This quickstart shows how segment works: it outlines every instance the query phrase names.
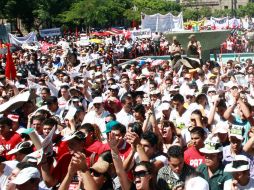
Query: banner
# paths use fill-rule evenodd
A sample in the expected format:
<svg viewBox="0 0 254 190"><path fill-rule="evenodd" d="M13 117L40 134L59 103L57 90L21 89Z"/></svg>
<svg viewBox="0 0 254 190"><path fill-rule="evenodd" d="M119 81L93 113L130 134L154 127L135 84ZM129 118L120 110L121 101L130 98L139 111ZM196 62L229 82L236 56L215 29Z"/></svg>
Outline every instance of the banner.
<svg viewBox="0 0 254 190"><path fill-rule="evenodd" d="M57 36L61 35L61 31L60 28L53 28L49 29L44 29L39 31L41 37L44 37L49 36L49 37L53 36Z"/></svg>
<svg viewBox="0 0 254 190"><path fill-rule="evenodd" d="M142 30L137 30L131 31L131 36L133 40L136 40L138 37L139 39L146 38L151 38L152 32L151 34L151 29L140 29Z"/></svg>
<svg viewBox="0 0 254 190"><path fill-rule="evenodd" d="M9 33L8 36L9 34L9 39L11 44L14 44L18 46L22 46L24 43L28 43L28 44L30 43L37 42L36 34L33 32L32 32L27 35L23 37L18 37L13 35Z"/></svg>
<svg viewBox="0 0 254 190"><path fill-rule="evenodd" d="M142 16L141 23L141 28L144 29L151 29L151 32L156 32L175 31L180 31L184 29L183 24L183 16L181 12L178 16L171 15L173 14L169 13L164 15L158 13L153 15L146 15L142 13L141 16Z"/></svg>
<svg viewBox="0 0 254 190"><path fill-rule="evenodd" d="M240 19L232 18L231 20L230 18L228 22L229 28L233 29L240 28L242 26L241 21Z"/></svg>
<svg viewBox="0 0 254 190"><path fill-rule="evenodd" d="M216 29L228 29L229 25L229 21L228 17L220 18L211 17L211 19L210 19L212 24L215 30Z"/></svg>

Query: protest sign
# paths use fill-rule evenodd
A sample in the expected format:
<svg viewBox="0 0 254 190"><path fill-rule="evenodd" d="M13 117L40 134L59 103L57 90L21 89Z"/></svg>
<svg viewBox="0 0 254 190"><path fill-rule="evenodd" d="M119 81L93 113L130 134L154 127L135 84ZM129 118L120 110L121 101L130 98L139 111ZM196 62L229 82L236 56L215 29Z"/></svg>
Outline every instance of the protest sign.
<svg viewBox="0 0 254 190"><path fill-rule="evenodd" d="M131 31L131 35L133 40L136 40L138 37L139 39L146 38L151 38L152 32L151 34L151 29L140 29L142 30L137 30Z"/></svg>
<svg viewBox="0 0 254 190"><path fill-rule="evenodd" d="M51 36L49 37L53 36L57 36L61 35L61 31L60 28L53 28L49 29L44 29L39 31L41 37L42 37Z"/></svg>
<svg viewBox="0 0 254 190"><path fill-rule="evenodd" d="M33 32L32 32L28 34L27 35L22 37L18 37L9 33L8 36L9 34L9 39L11 44L14 44L18 46L21 46L26 43L27 44L35 42L37 42L36 34Z"/></svg>
<svg viewBox="0 0 254 190"><path fill-rule="evenodd" d="M178 31L183 30L184 26L183 25L183 16L181 12L178 16L174 16L174 15L170 13L163 15L158 13L153 15L148 15L142 14L142 18L141 23L142 29L151 29L152 32L157 32L174 31Z"/></svg>

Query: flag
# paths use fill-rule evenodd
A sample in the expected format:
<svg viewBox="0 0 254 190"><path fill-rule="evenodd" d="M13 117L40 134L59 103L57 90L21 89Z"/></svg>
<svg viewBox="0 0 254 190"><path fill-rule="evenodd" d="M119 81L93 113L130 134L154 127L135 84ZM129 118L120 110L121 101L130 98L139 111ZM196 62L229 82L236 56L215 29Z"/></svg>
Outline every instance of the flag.
<svg viewBox="0 0 254 190"><path fill-rule="evenodd" d="M78 31L78 27L76 25L76 30L75 34L76 32L76 37L78 37L79 36Z"/></svg>
<svg viewBox="0 0 254 190"><path fill-rule="evenodd" d="M10 80L14 80L16 77L16 71L15 66L13 61L11 52L10 51L10 44L7 44L7 57L5 70L5 74L6 78L8 78Z"/></svg>

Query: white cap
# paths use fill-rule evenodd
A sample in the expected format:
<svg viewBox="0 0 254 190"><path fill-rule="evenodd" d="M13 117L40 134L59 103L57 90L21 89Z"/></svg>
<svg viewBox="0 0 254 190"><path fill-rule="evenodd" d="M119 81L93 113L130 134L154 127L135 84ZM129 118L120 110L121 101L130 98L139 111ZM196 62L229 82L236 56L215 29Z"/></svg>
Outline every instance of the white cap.
<svg viewBox="0 0 254 190"><path fill-rule="evenodd" d="M200 149L200 152L207 154L219 153L223 151L223 147L218 138L219 137L215 137L211 135L209 135L205 141L204 143L205 145L204 147Z"/></svg>
<svg viewBox="0 0 254 190"><path fill-rule="evenodd" d="M29 180L33 178L37 178L40 179L40 173L38 169L34 167L30 167L22 169L16 177L16 178L11 182L17 185L20 185L25 183Z"/></svg>
<svg viewBox="0 0 254 190"><path fill-rule="evenodd" d="M20 89L25 89L27 87L23 84L20 84L16 87Z"/></svg>
<svg viewBox="0 0 254 190"><path fill-rule="evenodd" d="M150 95L156 95L160 94L160 92L157 88L156 90L152 90L150 93Z"/></svg>
<svg viewBox="0 0 254 190"><path fill-rule="evenodd" d="M98 71L99 72L95 72L95 77L101 76L102 74L102 72Z"/></svg>
<svg viewBox="0 0 254 190"><path fill-rule="evenodd" d="M101 97L95 97L93 100L93 104L98 103L103 103L103 98Z"/></svg>
<svg viewBox="0 0 254 190"><path fill-rule="evenodd" d="M10 150L7 154L7 155L11 155L16 153L23 149L30 148L32 145L33 144L32 141L23 141L25 142L21 142L16 145L14 149Z"/></svg>
<svg viewBox="0 0 254 190"><path fill-rule="evenodd" d="M243 134L243 126L239 125L232 125L232 126L229 133L229 137L232 137L233 136L240 140L243 140L244 139Z"/></svg>
<svg viewBox="0 0 254 190"><path fill-rule="evenodd" d="M165 110L169 110L170 108L170 104L168 103L162 103L159 108L160 108L161 111Z"/></svg>
<svg viewBox="0 0 254 190"><path fill-rule="evenodd" d="M186 97L188 95L194 96L195 94L195 89L191 89L187 91L189 92L186 93Z"/></svg>
<svg viewBox="0 0 254 190"><path fill-rule="evenodd" d="M173 91L179 91L180 90L180 86L178 85L172 85L169 90L170 92Z"/></svg>
<svg viewBox="0 0 254 190"><path fill-rule="evenodd" d="M212 87L209 87L207 92L209 92L216 91L214 92L218 91L214 88L216 87L211 86Z"/></svg>
<svg viewBox="0 0 254 190"><path fill-rule="evenodd" d="M237 172L249 170L250 166L249 168L249 159L244 155L236 155L233 161L225 166L224 171L225 172Z"/></svg>
<svg viewBox="0 0 254 190"><path fill-rule="evenodd" d="M86 134L80 131L77 131L71 134L72 135L67 135L63 136L62 141L68 141L76 137L77 138L81 140L84 140L86 138Z"/></svg>
<svg viewBox="0 0 254 190"><path fill-rule="evenodd" d="M216 126L213 131L215 135L216 134L218 133L227 134L229 129L229 125L228 122L225 122L221 121L217 123Z"/></svg>
<svg viewBox="0 0 254 190"><path fill-rule="evenodd" d="M120 88L115 84L108 87L110 88L107 89L112 89L115 90Z"/></svg>
<svg viewBox="0 0 254 190"><path fill-rule="evenodd" d="M193 189L202 190L209 190L209 186L208 182L204 179L198 176L196 177L194 177L188 180L185 185L185 190L195 190Z"/></svg>
<svg viewBox="0 0 254 190"><path fill-rule="evenodd" d="M170 102L172 98L170 98L172 97L168 95L164 95L161 100L163 102Z"/></svg>
<svg viewBox="0 0 254 190"><path fill-rule="evenodd" d="M238 87L238 84L231 81L230 81L225 85L229 87L227 88L231 88L230 89L234 87Z"/></svg>

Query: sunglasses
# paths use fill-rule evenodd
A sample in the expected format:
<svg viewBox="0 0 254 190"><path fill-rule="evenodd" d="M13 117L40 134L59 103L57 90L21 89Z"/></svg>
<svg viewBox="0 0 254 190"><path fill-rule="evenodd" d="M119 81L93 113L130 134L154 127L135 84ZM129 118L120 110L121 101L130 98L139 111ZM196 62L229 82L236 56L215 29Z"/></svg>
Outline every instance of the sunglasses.
<svg viewBox="0 0 254 190"><path fill-rule="evenodd" d="M136 178L144 177L149 174L149 172L144 170L140 170L142 171L136 171L138 172L134 171L133 175L135 179Z"/></svg>
<svg viewBox="0 0 254 190"><path fill-rule="evenodd" d="M92 175L95 177L101 177L99 176L104 175L98 172L93 169L90 169L91 176Z"/></svg>

